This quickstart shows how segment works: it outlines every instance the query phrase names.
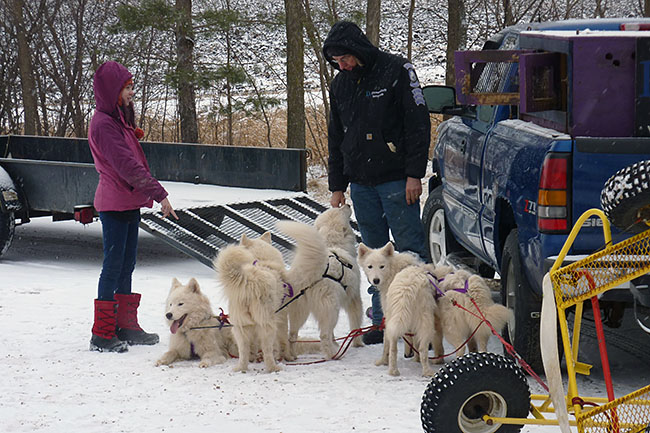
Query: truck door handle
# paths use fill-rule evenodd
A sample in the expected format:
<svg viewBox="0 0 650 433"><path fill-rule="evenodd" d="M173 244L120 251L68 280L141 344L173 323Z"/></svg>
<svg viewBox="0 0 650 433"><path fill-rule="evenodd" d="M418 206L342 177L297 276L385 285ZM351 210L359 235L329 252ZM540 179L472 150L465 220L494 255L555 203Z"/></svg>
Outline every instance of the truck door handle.
<svg viewBox="0 0 650 433"><path fill-rule="evenodd" d="M462 140L460 150L462 154L464 154L466 153L466 149L467 145L466 144L466 140Z"/></svg>

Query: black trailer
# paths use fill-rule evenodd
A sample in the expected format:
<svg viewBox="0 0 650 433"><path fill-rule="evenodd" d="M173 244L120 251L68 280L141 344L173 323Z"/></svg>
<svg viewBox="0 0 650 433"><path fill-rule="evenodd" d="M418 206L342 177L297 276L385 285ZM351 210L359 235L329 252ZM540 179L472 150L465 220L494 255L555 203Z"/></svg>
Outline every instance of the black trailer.
<svg viewBox="0 0 650 433"><path fill-rule="evenodd" d="M86 139L11 135L0 137L0 255L7 251L12 241L15 225L28 223L34 217L51 216L53 221L76 219L83 223L91 223L96 215L92 206L98 177ZM142 146L154 177L160 180L236 187L274 189L301 192L306 190L306 151L302 149L288 149L149 142L143 142ZM276 219L293 219L309 223L326 208L303 194L296 193L293 197L262 202L242 203L178 210L180 221L164 220L159 212L143 211L141 227L151 233L209 266L219 249L226 244L235 241L244 233L250 236L258 235L267 230L273 231ZM291 243L275 231L273 241L286 255L290 255Z"/></svg>

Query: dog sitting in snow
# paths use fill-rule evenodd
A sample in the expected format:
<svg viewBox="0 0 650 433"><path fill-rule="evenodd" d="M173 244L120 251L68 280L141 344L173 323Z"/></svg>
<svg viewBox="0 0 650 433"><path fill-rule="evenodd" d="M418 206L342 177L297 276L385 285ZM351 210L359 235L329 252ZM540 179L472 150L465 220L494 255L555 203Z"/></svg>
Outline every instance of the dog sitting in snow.
<svg viewBox="0 0 650 433"><path fill-rule="evenodd" d="M193 277L185 286L174 277L166 302L165 317L169 325L171 334L169 350L156 362L156 366L169 365L179 360L188 360L196 356L200 357L199 367L203 368L223 363L231 356L238 356L237 348L233 341L230 328L224 327L222 322L214 315L208 298L201 291L198 283Z"/></svg>
<svg viewBox="0 0 650 433"><path fill-rule="evenodd" d="M293 355L297 353L295 345L298 340L298 331L304 324L311 312L319 325L321 351L327 359L331 359L337 352L337 346L334 339L334 328L338 322L339 312L342 307L347 313L351 330L360 329L362 322L362 303L360 293L360 271L356 259L356 239L350 223L351 209L348 204L339 208L328 209L316 218L314 225L326 243L329 260L325 274L321 279L306 290L303 296L297 299L288 306L290 330L289 335ZM360 337L355 337L352 344L356 347L363 346Z"/></svg>
<svg viewBox="0 0 650 433"><path fill-rule="evenodd" d="M483 323L472 300L472 298L485 317L499 333L509 321L513 319L513 312L504 306L493 302L490 290L483 278L464 270L455 270L454 272L444 276L443 280L437 284L442 293L438 292L437 301L440 320L444 337L450 344L456 348L463 346L457 353L457 357L463 355L465 351L464 344L478 326L482 324L467 344L469 352L487 351L487 344L492 332L488 326ZM469 311L461 309L453 303L457 304Z"/></svg>
<svg viewBox="0 0 650 433"><path fill-rule="evenodd" d="M290 361L296 359L289 349L287 317L287 309L277 311L285 301L304 288L320 280L327 266L328 256L324 240L314 227L293 221L278 221L275 227L298 242L293 261L287 271L281 252L271 245L271 233L267 232L258 238L252 239L243 234L240 242L224 248L215 259L214 264L218 279L223 287L228 300L234 337L240 356L235 371L247 371L251 346L257 341L262 351L267 373L281 370L275 361L274 348L280 358Z"/></svg>

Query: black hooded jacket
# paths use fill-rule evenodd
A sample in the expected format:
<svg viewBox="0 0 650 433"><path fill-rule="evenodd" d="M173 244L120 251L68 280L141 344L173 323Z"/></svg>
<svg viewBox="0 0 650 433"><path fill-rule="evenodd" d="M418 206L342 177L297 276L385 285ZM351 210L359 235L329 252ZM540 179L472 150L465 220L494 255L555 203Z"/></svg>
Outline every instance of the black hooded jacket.
<svg viewBox="0 0 650 433"><path fill-rule="evenodd" d="M328 62L339 71L332 82L330 92L330 104L331 110L328 134L329 160L329 191L346 191L349 182L371 186L408 177L423 178L426 170L430 140L430 122L428 110L413 66L404 58L384 52L375 47L355 23L340 21L332 27L323 45L323 53ZM331 57L342 53L354 55L364 65L351 71L340 70L338 65Z"/></svg>

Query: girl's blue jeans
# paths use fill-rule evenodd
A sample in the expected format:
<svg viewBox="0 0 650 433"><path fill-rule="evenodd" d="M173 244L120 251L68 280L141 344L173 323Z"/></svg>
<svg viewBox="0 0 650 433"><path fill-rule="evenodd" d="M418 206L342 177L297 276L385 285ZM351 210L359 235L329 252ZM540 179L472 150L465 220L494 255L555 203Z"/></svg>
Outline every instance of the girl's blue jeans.
<svg viewBox="0 0 650 433"><path fill-rule="evenodd" d="M100 212L99 216L102 224L104 258L98 286L98 299L113 301L115 293L126 294L131 294L132 275L136 262L140 216L141 211L137 210Z"/></svg>

